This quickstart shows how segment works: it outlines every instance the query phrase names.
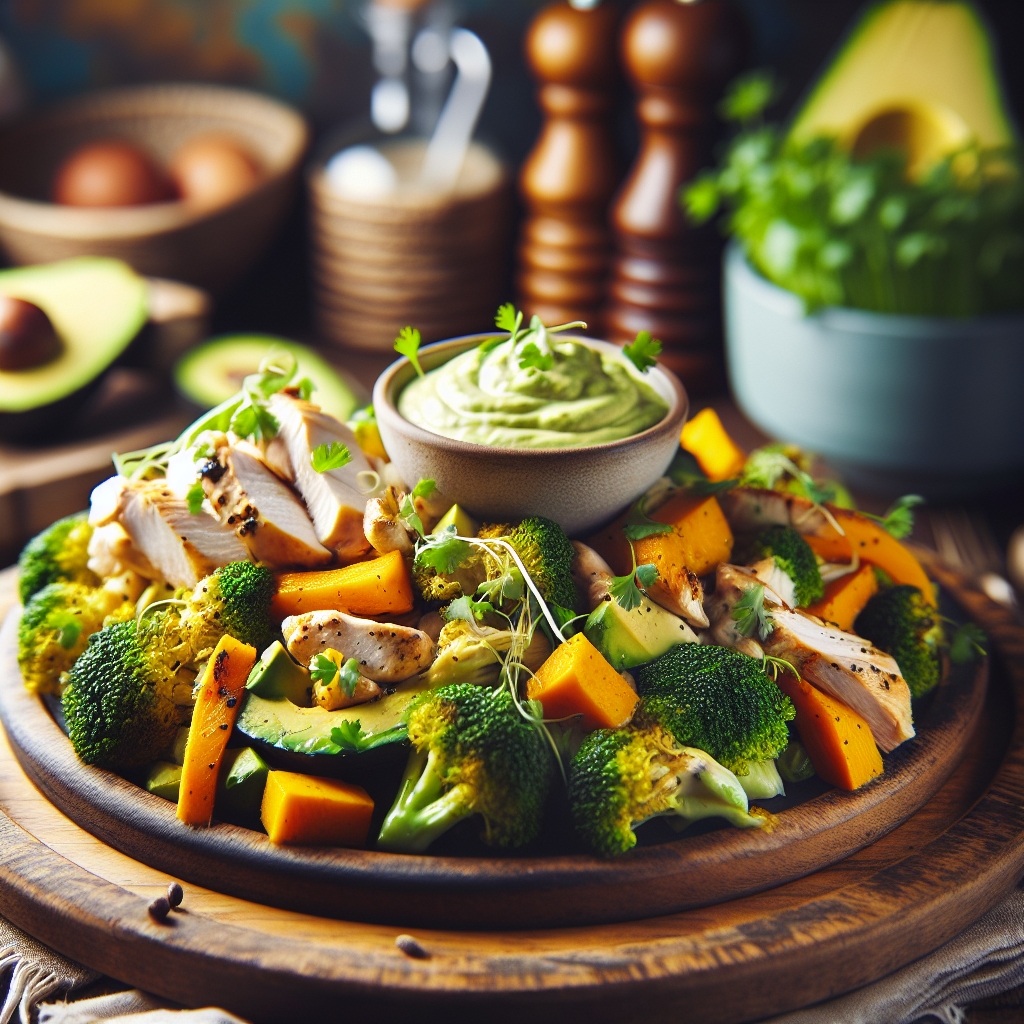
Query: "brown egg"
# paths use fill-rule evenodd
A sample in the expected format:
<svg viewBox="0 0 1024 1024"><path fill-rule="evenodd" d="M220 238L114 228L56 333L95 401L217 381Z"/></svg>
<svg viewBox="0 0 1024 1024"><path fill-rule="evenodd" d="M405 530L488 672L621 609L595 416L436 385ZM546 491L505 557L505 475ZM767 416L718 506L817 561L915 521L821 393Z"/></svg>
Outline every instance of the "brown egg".
<svg viewBox="0 0 1024 1024"><path fill-rule="evenodd" d="M259 170L251 155L237 142L225 136L207 135L195 137L183 144L175 153L171 163L170 173L181 196L186 201L205 207L224 205L231 202L253 188L259 180Z"/></svg>
<svg viewBox="0 0 1024 1024"><path fill-rule="evenodd" d="M110 139L84 145L70 155L59 168L55 178L52 193L55 202L72 206L103 207L130 206L165 201L174 198L173 189L166 175L145 152L124 140Z"/></svg>

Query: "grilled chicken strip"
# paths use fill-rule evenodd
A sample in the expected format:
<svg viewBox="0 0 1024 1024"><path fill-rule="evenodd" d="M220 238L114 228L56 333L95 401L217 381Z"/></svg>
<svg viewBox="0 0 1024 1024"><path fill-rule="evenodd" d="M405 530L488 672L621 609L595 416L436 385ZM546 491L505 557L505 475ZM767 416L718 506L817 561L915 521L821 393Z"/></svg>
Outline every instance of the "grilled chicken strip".
<svg viewBox="0 0 1024 1024"><path fill-rule="evenodd" d="M604 601L609 592L611 582L614 577L612 570L600 555L592 548L578 541L571 542L577 554L572 563L572 575L578 589L584 596L584 602L588 611L592 611Z"/></svg>
<svg viewBox="0 0 1024 1024"><path fill-rule="evenodd" d="M418 629L355 617L339 611L323 610L287 617L281 627L289 652L304 666L317 654L329 649L337 650L346 658L356 658L360 665L360 674L380 684L395 684L416 674L428 667L433 659L434 644L429 635Z"/></svg>
<svg viewBox="0 0 1024 1024"><path fill-rule="evenodd" d="M649 591L649 596L664 608L680 616L693 626L700 628L708 628L709 620L704 608L704 596L703 587L699 579L693 572L681 568L665 571L664 566L656 566L659 570L659 579Z"/></svg>
<svg viewBox="0 0 1024 1024"><path fill-rule="evenodd" d="M248 558L248 552L235 534L206 512L191 515L186 501L176 498L162 480L126 484L118 498L118 520L130 539L131 546L168 582L177 587L194 587L197 582L218 567Z"/></svg>
<svg viewBox="0 0 1024 1024"><path fill-rule="evenodd" d="M293 566L319 566L331 561L334 555L319 542L305 508L289 487L273 473L249 446L238 444L219 448L216 459L210 460L202 469L204 491L221 520L238 535L254 559L274 568Z"/></svg>
<svg viewBox="0 0 1024 1024"><path fill-rule="evenodd" d="M759 658L763 652L790 662L802 676L826 693L857 711L867 721L878 747L887 752L915 735L912 721L909 689L894 659L875 648L866 640L823 623L812 616L785 607L779 595L761 580L755 569L765 572L765 561L752 568L721 564L716 573L716 589L707 605L712 624L710 640ZM731 615L737 601L748 589L759 584L765 586L765 605L771 615L774 629L761 643L741 635Z"/></svg>
<svg viewBox="0 0 1024 1024"><path fill-rule="evenodd" d="M831 525L821 509L804 497L765 489L749 488L736 488L717 495L717 499L730 526L736 533L752 533L773 525L788 526L805 535L828 535L831 530Z"/></svg>
<svg viewBox="0 0 1024 1024"><path fill-rule="evenodd" d="M270 399L269 408L280 424L279 436L287 448L296 486L306 505L319 541L346 560L358 558L370 548L363 532L363 517L367 496L358 486L357 475L372 471L351 430L314 404L284 393L277 393ZM342 468L319 473L311 466L311 452L321 444L342 443L349 449L351 461Z"/></svg>

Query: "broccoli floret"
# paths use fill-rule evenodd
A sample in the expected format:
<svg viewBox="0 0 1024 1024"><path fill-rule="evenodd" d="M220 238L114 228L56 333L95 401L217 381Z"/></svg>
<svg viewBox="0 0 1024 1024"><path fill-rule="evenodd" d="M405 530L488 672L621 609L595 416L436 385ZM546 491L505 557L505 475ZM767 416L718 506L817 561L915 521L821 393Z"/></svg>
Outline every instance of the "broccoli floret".
<svg viewBox="0 0 1024 1024"><path fill-rule="evenodd" d="M22 604L26 604L31 597L45 586L58 581L70 581L94 587L99 585L99 577L88 568L88 545L93 531L87 520L88 512L81 512L57 521L29 541L19 557L19 596Z"/></svg>
<svg viewBox="0 0 1024 1024"><path fill-rule="evenodd" d="M119 576L100 589L79 583L63 581L50 583L35 593L28 601L19 624L18 637L18 662L26 687L33 692L59 692L61 675L68 671L85 649L90 636L101 629L105 622L120 621L134 617L137 592L129 586L118 588Z"/></svg>
<svg viewBox="0 0 1024 1024"><path fill-rule="evenodd" d="M553 521L542 517L529 517L513 527L499 524L484 525L479 532L480 538L501 538L508 541L519 557L545 600L550 603L566 609L574 609L579 602L571 571L575 550L561 527ZM491 557L488 561L488 578L496 579L500 572L495 559Z"/></svg>
<svg viewBox="0 0 1024 1024"><path fill-rule="evenodd" d="M825 590L816 557L806 540L795 530L780 525L771 527L758 534L753 543L754 554L759 557L774 556L776 567L784 573L792 583L796 607L806 607L822 599Z"/></svg>
<svg viewBox="0 0 1024 1024"><path fill-rule="evenodd" d="M225 633L261 652L273 641L276 628L270 616L270 605L276 589L274 574L266 567L242 560L222 567L198 583L181 614L180 633L188 653L181 658L184 662L198 660L208 655Z"/></svg>
<svg viewBox="0 0 1024 1024"><path fill-rule="evenodd" d="M453 825L471 814L480 814L484 820L483 840L492 846L519 847L539 835L553 768L553 757L538 729L523 717L506 689L495 690L457 683L428 691L415 701L405 715L409 738L413 746L397 799L385 819L378 841L380 848L403 852L422 852Z"/></svg>
<svg viewBox="0 0 1024 1024"><path fill-rule="evenodd" d="M763 827L768 817L748 812L747 796L735 775L701 750L683 746L667 731L654 723L643 727L614 730L600 730L589 735L571 763L568 783L570 814L576 832L592 852L607 857L618 856L636 845L635 827L656 816L672 816L674 825L684 826L706 817L722 817L741 828Z"/></svg>
<svg viewBox="0 0 1024 1024"><path fill-rule="evenodd" d="M178 729L188 716L188 706L178 701L181 693L191 694L191 681L181 676L177 664L167 664L160 646L149 642L165 628L161 615L153 615L139 624L135 620L113 624L96 633L70 672L61 702L74 750L85 763L111 767L128 767L147 764L171 752Z"/></svg>
<svg viewBox="0 0 1024 1024"><path fill-rule="evenodd" d="M870 599L855 621L854 629L857 634L894 658L915 699L923 696L938 684L941 673L940 648L944 640L942 622L938 614L924 599L919 589L911 585L895 585L881 590Z"/></svg>
<svg viewBox="0 0 1024 1024"><path fill-rule="evenodd" d="M641 700L637 713L637 721L661 726L673 735L680 745L694 746L706 752L735 774L747 774L749 762L775 759L788 743L787 721L796 716L792 704L766 672L758 660L728 648L699 644L680 644L653 662L633 670Z"/></svg>

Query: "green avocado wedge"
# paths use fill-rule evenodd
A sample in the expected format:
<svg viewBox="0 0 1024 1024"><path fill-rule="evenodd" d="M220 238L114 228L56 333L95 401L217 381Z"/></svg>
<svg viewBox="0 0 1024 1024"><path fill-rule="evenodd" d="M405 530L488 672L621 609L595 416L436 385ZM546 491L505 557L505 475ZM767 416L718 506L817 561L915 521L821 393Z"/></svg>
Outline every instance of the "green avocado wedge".
<svg viewBox="0 0 1024 1024"><path fill-rule="evenodd" d="M0 271L0 293L34 303L46 313L63 344L63 352L45 365L22 370L0 371L0 434L7 436L21 432L20 422L29 414L79 393L102 374L125 350L145 324L148 314L147 282L122 261L102 257L83 257L52 263Z"/></svg>
<svg viewBox="0 0 1024 1024"><path fill-rule="evenodd" d="M184 397L201 409L212 408L236 393L246 375L256 373L262 360L273 350L285 350L295 358L298 367L297 380L307 376L315 387L310 400L344 423L359 405L357 398L335 369L312 348L282 337L253 334L235 334L216 337L189 351L179 360L174 369L175 384Z"/></svg>
<svg viewBox="0 0 1024 1024"><path fill-rule="evenodd" d="M683 620L649 599L645 599L639 606L627 611L617 601L607 600L598 605L586 620L583 631L588 640L598 649L615 669L621 671L655 660L677 644L697 641L697 637Z"/></svg>

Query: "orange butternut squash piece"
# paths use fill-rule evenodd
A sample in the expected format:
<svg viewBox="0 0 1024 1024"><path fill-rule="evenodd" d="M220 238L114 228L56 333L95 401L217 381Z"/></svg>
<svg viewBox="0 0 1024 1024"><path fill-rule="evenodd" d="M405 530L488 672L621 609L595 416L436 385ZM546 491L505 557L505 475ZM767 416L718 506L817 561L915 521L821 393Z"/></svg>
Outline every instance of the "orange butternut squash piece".
<svg viewBox="0 0 1024 1024"><path fill-rule="evenodd" d="M853 791L883 772L883 763L868 723L854 710L818 690L802 679L787 671L778 673L777 684L790 698L796 711L795 723L802 742L819 777L839 788Z"/></svg>
<svg viewBox="0 0 1024 1024"><path fill-rule="evenodd" d="M812 549L828 562L850 562L855 550L862 561L877 566L888 574L895 583L908 584L918 587L928 602L935 606L936 600L933 587L924 570L914 555L878 523L854 511L839 508L829 505L829 509L843 529L846 536L841 536L831 526L827 526L817 535L809 535L805 537Z"/></svg>
<svg viewBox="0 0 1024 1024"><path fill-rule="evenodd" d="M682 427L680 445L695 457L700 467L710 480L716 482L738 477L746 461L746 454L733 440L726 431L714 409L709 407L698 413Z"/></svg>
<svg viewBox="0 0 1024 1024"><path fill-rule="evenodd" d="M272 612L279 620L291 615L320 610L338 610L361 616L388 616L406 613L412 610L414 603L414 592L408 569L402 554L396 550L384 555L331 570L285 573L277 576L278 588L272 602Z"/></svg>
<svg viewBox="0 0 1024 1024"><path fill-rule="evenodd" d="M260 815L271 842L278 843L356 847L365 845L375 802L362 787L336 780L283 771L269 771Z"/></svg>
<svg viewBox="0 0 1024 1024"><path fill-rule="evenodd" d="M674 574L688 570L698 576L706 573L720 562L729 560L733 546L733 534L715 497L694 497L680 493L649 515L652 520L673 526L671 533L654 535L634 542L637 564L653 563L659 568L659 575L667 579ZM628 511L587 542L605 559L617 575L625 575L631 568L631 551L623 531L628 515Z"/></svg>
<svg viewBox="0 0 1024 1024"><path fill-rule="evenodd" d="M206 666L189 730L183 761L176 816L187 825L208 826L212 817L219 768L245 692L245 684L259 652L229 636L222 636Z"/></svg>
<svg viewBox="0 0 1024 1024"><path fill-rule="evenodd" d="M855 618L879 588L873 567L869 564L864 564L856 572L845 575L826 584L822 600L806 608L807 612L836 625L843 631L852 632Z"/></svg>
<svg viewBox="0 0 1024 1024"><path fill-rule="evenodd" d="M546 659L528 685L528 697L542 702L545 718L563 718L581 713L583 729L617 728L627 723L633 715L638 699L636 693L584 635L580 632L564 642Z"/></svg>

